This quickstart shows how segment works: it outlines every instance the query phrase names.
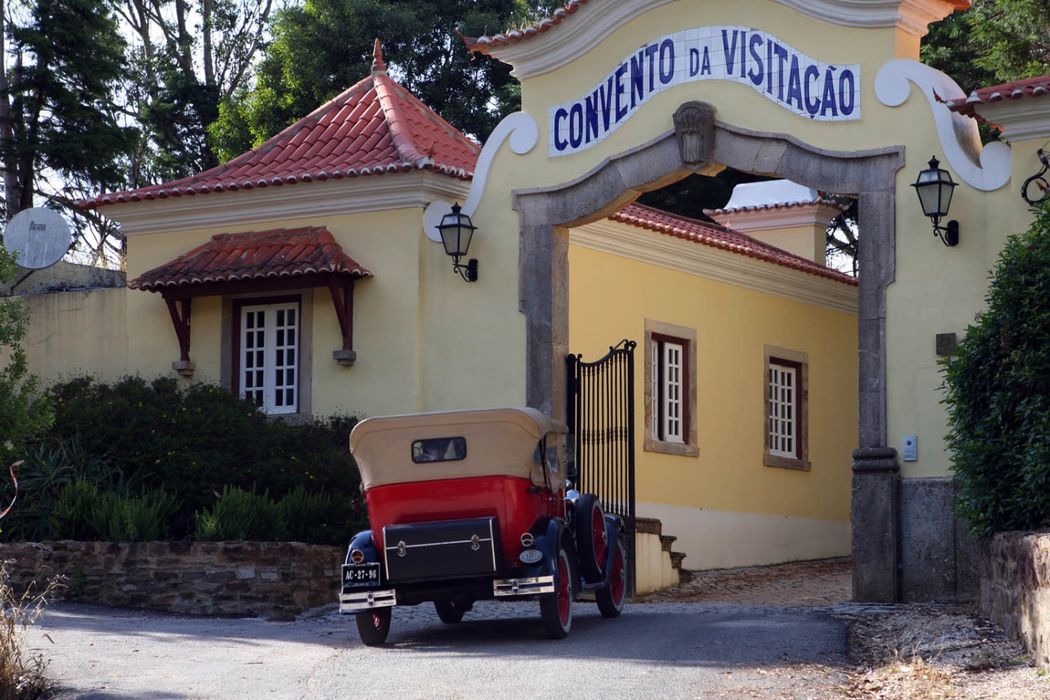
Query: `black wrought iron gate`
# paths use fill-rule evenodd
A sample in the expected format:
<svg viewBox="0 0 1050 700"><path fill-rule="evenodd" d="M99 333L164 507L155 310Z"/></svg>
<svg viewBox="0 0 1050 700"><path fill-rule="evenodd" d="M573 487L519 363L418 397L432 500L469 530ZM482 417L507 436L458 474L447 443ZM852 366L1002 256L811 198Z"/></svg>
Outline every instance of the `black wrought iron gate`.
<svg viewBox="0 0 1050 700"><path fill-rule="evenodd" d="M633 593L635 581L635 441L634 418L634 359L635 341L625 339L610 349L608 354L595 362L584 362L581 355L567 355L568 423L573 442L578 491L596 494L607 511L621 516L625 521L628 575L628 590Z"/></svg>

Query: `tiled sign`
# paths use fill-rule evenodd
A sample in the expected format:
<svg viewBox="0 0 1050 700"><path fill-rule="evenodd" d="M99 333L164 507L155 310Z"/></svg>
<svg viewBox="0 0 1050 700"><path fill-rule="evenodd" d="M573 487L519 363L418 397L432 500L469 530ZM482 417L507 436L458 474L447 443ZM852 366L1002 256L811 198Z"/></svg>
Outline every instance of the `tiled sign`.
<svg viewBox="0 0 1050 700"><path fill-rule="evenodd" d="M768 33L743 27L713 26L684 30L648 43L626 58L588 94L573 102L551 107L549 116L550 156L566 155L584 150L601 141L629 119L653 95L677 85L704 80L727 80L745 84L787 110L805 118L824 121L860 120L860 64L839 65L820 62L802 53Z"/></svg>

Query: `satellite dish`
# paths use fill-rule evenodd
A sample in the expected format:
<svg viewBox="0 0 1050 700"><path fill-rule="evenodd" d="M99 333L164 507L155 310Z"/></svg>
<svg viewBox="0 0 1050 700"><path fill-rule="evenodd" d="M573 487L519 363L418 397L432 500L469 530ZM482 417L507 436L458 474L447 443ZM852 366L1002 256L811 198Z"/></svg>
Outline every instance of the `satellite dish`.
<svg viewBox="0 0 1050 700"><path fill-rule="evenodd" d="M37 207L21 211L9 222L4 233L4 247L16 257L17 264L23 268L42 269L49 267L62 259L69 249L71 242L70 228L63 217L57 211L44 207Z"/></svg>

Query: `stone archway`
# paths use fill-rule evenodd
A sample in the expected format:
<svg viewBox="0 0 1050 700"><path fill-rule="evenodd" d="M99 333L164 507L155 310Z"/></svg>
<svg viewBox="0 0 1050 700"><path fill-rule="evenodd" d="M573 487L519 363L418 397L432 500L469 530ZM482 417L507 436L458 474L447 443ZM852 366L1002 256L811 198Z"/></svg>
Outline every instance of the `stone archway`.
<svg viewBox="0 0 1050 700"><path fill-rule="evenodd" d="M788 135L748 130L716 121L711 105L691 101L675 112L675 128L643 145L610 158L577 179L549 187L513 192L513 206L520 219L519 308L526 317L527 349L527 404L564 418L564 359L568 351L568 227L601 219L644 193L690 173L721 165L754 173L785 178L824 191L857 193L864 244L860 247L859 336L859 447L854 453L852 514L855 597L860 600L893 601L898 598L898 539L897 508L899 469L895 450L887 447L886 359L886 290L895 274L895 175L905 162L903 146L852 152L829 151L806 144Z"/></svg>

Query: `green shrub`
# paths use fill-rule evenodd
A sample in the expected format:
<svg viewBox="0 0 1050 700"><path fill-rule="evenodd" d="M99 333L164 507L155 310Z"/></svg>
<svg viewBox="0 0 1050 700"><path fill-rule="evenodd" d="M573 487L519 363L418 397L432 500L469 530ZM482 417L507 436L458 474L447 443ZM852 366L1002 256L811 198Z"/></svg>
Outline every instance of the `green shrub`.
<svg viewBox="0 0 1050 700"><path fill-rule="evenodd" d="M947 440L958 490L957 511L976 535L987 535L998 531L1050 527L1050 325L1050 204L1039 209L1030 231L1011 237L999 257L986 298L987 310L977 316L953 356L943 362L949 427Z"/></svg>
<svg viewBox="0 0 1050 700"><path fill-rule="evenodd" d="M147 490L138 496L128 496L112 491L99 494L90 517L97 539L115 542L146 541L159 541L167 538L170 530L170 518L178 510L179 504L175 497L161 490Z"/></svg>
<svg viewBox="0 0 1050 700"><path fill-rule="evenodd" d="M148 489L136 496L113 490L100 490L98 485L83 478L78 478L66 484L59 490L50 519L50 527L53 538L92 541L97 540L119 542L164 540L169 536L171 516L179 509L178 499L162 490Z"/></svg>
<svg viewBox="0 0 1050 700"><path fill-rule="evenodd" d="M331 499L321 525L307 532L313 542L341 544L362 522L357 468L348 450L348 435L357 419L341 416L297 425L265 417L253 405L219 386L198 383L180 392L175 378L159 378L149 383L139 378L125 378L113 384L99 383L83 377L55 385L48 391L57 417L49 435L66 442L79 434L85 452L106 459L110 467L131 484L162 489L177 496L182 506L172 521L172 537L192 536L197 526L195 514L209 512L216 494L229 485L246 491L263 490L279 499L301 486L310 493L326 493Z"/></svg>
<svg viewBox="0 0 1050 700"><path fill-rule="evenodd" d="M93 514L99 499L99 493L97 485L83 478L78 478L60 487L50 517L50 526L51 536L55 539L65 539L87 541L98 539L98 535Z"/></svg>
<svg viewBox="0 0 1050 700"><path fill-rule="evenodd" d="M282 508L269 497L268 493L258 493L227 486L210 511L195 513L196 528L195 536L198 541L223 541L234 540L273 541L283 539L285 531Z"/></svg>
<svg viewBox="0 0 1050 700"><path fill-rule="evenodd" d="M56 538L51 528L51 517L58 494L68 484L79 479L103 489L127 487L122 475L112 468L104 457L93 455L86 451L76 434L69 440L47 439L29 447L25 450L24 462L18 470L20 492L16 506L4 522L3 539L37 541ZM6 494L2 501L8 502L10 498Z"/></svg>
<svg viewBox="0 0 1050 700"><path fill-rule="evenodd" d="M0 296L0 467L6 472L7 465L21 458L26 445L41 435L51 425L53 417L48 400L38 391L37 379L29 374L26 354L21 345L28 328L29 314L23 299ZM0 284L12 280L17 273L16 260L0 245ZM7 497L5 503L11 499L5 492L10 486L5 485L0 488L0 494Z"/></svg>
<svg viewBox="0 0 1050 700"><path fill-rule="evenodd" d="M325 538L322 531L327 527L326 518L331 508L331 498L325 494L309 493L301 484L280 500L278 506L281 512L285 528L285 537L289 540L307 542Z"/></svg>

